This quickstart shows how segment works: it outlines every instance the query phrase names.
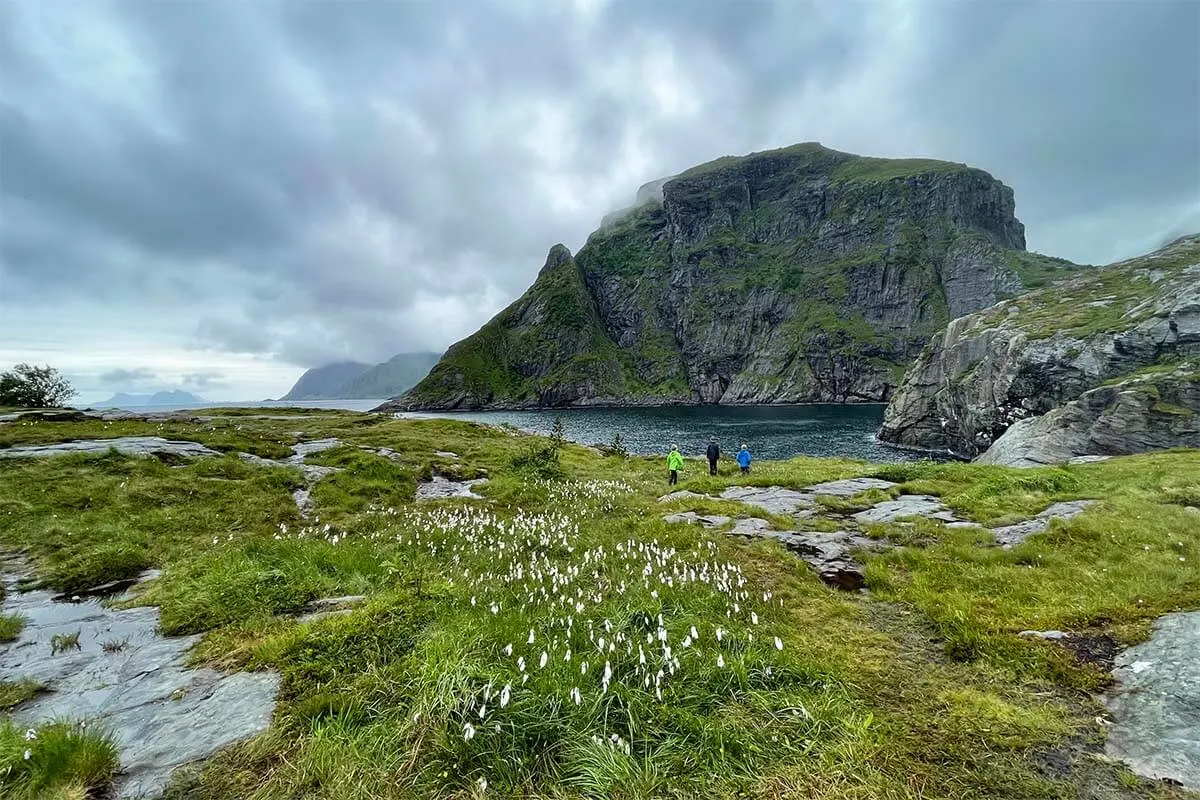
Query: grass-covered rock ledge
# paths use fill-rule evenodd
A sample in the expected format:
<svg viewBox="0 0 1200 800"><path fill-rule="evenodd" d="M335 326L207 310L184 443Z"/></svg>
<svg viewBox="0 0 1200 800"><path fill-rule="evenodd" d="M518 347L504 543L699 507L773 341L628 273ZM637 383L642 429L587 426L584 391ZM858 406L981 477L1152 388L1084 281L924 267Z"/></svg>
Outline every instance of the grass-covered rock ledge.
<svg viewBox="0 0 1200 800"><path fill-rule="evenodd" d="M0 460L0 547L27 560L35 583L68 593L162 569L132 603L159 606L162 634L205 634L191 654L196 666L280 674L278 702L269 730L177 775L167 797L195 799L521 797L906 798L1186 798L1187 789L1145 779L1103 755L1109 716L1098 700L1118 650L1146 639L1158 616L1200 608L1200 451L1173 451L1070 466L1022 469L965 464L875 464L802 458L709 477L698 462L687 465L678 488L698 495L659 503L667 488L660 459L601 456L589 448L453 421L275 409L201 412L143 420L11 421L0 425L0 448L138 435L197 442L222 454L195 458L84 454ZM24 758L26 728L0 722L0 795L82 797L84 786L101 796L116 767L105 742L64 719L33 745L58 737L53 756ZM727 535L737 517L759 517L778 530L852 530L888 545L862 553L867 587L861 594L832 589L778 542ZM848 477L875 477L898 485L816 503L812 514L784 516L718 497L732 485L805 488ZM858 525L852 514L906 493L932 496L972 526L922 518ZM1053 503L1081 499L1099 501L1007 550L987 530L1032 518ZM339 468L311 485L306 519L292 497L307 481L299 467L239 457L286 458L297 441L336 438L340 444L307 457L307 464ZM417 486L436 474L476 482L477 498L415 502ZM725 528L666 523L662 515L688 511L730 518ZM7 682L0 695L17 714L37 684ZM5 621L2 649L22 645L20 623ZM332 612L304 614L322 598L341 598ZM1065 639L1020 634L1062 630Z"/></svg>

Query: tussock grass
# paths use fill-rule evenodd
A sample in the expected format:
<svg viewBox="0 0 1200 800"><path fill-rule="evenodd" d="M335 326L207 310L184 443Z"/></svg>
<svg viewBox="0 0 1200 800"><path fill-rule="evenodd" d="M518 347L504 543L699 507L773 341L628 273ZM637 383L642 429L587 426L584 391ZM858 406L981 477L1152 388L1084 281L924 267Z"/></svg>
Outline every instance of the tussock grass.
<svg viewBox="0 0 1200 800"><path fill-rule="evenodd" d="M118 749L114 739L102 730L82 727L74 722L58 722L31 728L20 727L10 720L0 719L0 789L5 797L14 800L42 800L53 797L82 798L98 795L109 783L118 768Z"/></svg>
<svg viewBox="0 0 1200 800"><path fill-rule="evenodd" d="M0 681L0 711L8 710L28 700L44 689L43 685L36 681L28 679L23 679L16 681Z"/></svg>
<svg viewBox="0 0 1200 800"><path fill-rule="evenodd" d="M20 635L25 626L26 621L23 616L12 614L4 614L0 616L0 642L7 642L16 640Z"/></svg>

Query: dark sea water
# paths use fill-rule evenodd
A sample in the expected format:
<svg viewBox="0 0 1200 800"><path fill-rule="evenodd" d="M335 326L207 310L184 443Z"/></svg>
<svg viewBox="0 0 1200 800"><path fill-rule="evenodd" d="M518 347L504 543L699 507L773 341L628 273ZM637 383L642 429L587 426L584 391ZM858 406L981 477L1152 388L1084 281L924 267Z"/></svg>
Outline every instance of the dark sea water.
<svg viewBox="0 0 1200 800"><path fill-rule="evenodd" d="M837 405L820 404L780 406L681 406L650 408L598 408L551 411L415 412L400 415L413 418L442 417L475 421L493 425L507 424L540 433L550 433L556 417L561 417L567 438L587 445L610 444L618 432L626 449L637 454L664 454L675 443L685 455L702 455L710 436L716 436L723 452L732 455L744 441L757 459L782 459L801 455L846 457L880 462L910 460L921 456L878 444L873 437L882 421L884 406L875 404ZM205 404L201 407L303 407L368 411L385 401L381 400L277 401ZM141 410L179 410L183 407L161 407Z"/></svg>
<svg viewBox="0 0 1200 800"><path fill-rule="evenodd" d="M607 409L603 408L539 411L449 412L404 414L409 417L434 416L470 420L495 425L506 423L525 429L548 434L557 416L561 418L567 438L586 444L608 444L619 433L625 447L634 454L664 453L677 443L684 455L702 455L710 436L715 436L724 453L733 454L744 441L757 459L783 459L800 455L845 457L875 461L911 460L920 456L880 445L873 438L882 421L884 405L835 405L745 406L741 407L709 406Z"/></svg>

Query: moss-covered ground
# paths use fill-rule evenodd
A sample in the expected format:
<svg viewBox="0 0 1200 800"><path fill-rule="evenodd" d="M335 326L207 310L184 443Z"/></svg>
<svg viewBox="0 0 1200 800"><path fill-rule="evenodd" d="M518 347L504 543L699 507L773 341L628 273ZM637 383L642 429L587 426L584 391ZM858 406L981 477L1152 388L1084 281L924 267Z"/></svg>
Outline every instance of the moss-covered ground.
<svg viewBox="0 0 1200 800"><path fill-rule="evenodd" d="M898 491L936 494L962 516L993 526L1027 518L1057 500L1096 498L1090 510L1009 551L988 546L988 534L921 521L874 528L869 532L908 545L868 558L868 594L839 594L780 546L662 522L666 477L659 458L618 457L469 423L271 409L270 413L226 411L170 422L0 424L0 446L146 433L200 441L232 454L178 464L115 455L0 460L0 547L26 552L41 582L69 590L159 567L165 572L138 601L160 605L164 634L205 633L194 659L229 670L279 670L283 684L271 729L178 779L168 796L194 799L521 797L905 798L1184 798L1183 790L1141 780L1098 755L1104 732L1094 694L1106 681L1106 669L1056 644L1018 637L1021 630L1059 628L1127 644L1146 636L1151 619L1169 610L1200 608L1200 452L1178 451L1068 467L1021 470L960 464L878 464L807 458L757 464L749 477L728 466L716 477L690 461L678 488L707 493L740 483L801 488L834 478L874 475L902 483ZM32 773L20 729L0 727L0 792L87 785L100 793L113 768L101 740L74 741ZM315 486L313 518L302 520L289 493L303 482L299 470L248 464L233 451L280 455L298 438L338 437L344 444L311 460L344 469ZM485 499L413 503L415 484L435 471L472 476L486 470ZM346 615L302 623L293 614L313 598L364 593L368 602ZM12 706L40 689L35 684L0 685L0 705ZM737 514L735 504L704 500L695 509ZM827 515L879 498L825 503ZM385 448L398 454L390 459L361 448Z"/></svg>

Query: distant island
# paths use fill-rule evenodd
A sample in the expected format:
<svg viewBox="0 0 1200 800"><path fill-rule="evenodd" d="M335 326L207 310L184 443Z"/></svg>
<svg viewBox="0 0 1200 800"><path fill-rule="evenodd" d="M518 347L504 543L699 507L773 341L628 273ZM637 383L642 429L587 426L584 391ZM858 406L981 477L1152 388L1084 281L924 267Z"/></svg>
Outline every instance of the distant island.
<svg viewBox="0 0 1200 800"><path fill-rule="evenodd" d="M375 365L352 361L333 363L307 370L281 400L292 401L387 398L402 394L417 384L440 359L440 354L429 352L400 353L385 362Z"/></svg>
<svg viewBox="0 0 1200 800"><path fill-rule="evenodd" d="M203 398L182 390L172 390L168 391L160 391L149 394L135 394L118 392L111 398L95 405L97 407L140 407L173 406L202 403L206 402Z"/></svg>

